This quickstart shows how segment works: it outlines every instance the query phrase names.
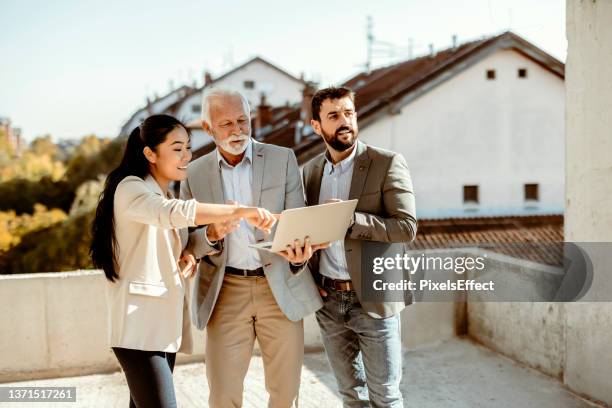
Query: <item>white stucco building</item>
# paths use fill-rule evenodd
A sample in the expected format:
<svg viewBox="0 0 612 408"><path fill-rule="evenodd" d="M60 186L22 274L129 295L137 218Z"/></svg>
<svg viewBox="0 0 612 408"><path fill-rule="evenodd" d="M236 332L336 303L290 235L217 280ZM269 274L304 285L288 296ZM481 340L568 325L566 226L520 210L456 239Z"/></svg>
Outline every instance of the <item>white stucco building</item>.
<svg viewBox="0 0 612 408"><path fill-rule="evenodd" d="M195 92L194 88L187 86L182 86L164 95L153 100L147 99L146 105L135 112L132 115L124 124L121 128L119 136L128 136L133 129L141 123L147 117L154 114L166 113L169 109L179 101L183 99L187 96Z"/></svg>
<svg viewBox="0 0 612 408"><path fill-rule="evenodd" d="M501 41L465 66L449 67L445 74L434 83L423 84L428 88L421 93L416 88L392 105L391 110L383 113L366 123L360 134L362 139L368 143L402 153L408 162L413 178L421 217L434 218L442 217L550 213L562 213L564 200L564 79L559 73L522 53L520 49L507 48Z"/></svg>
<svg viewBox="0 0 612 408"><path fill-rule="evenodd" d="M187 123L200 119L201 109L201 100L203 89L210 87L227 87L241 91L248 99L252 109L258 106L261 99L261 95L265 94L267 103L272 106L293 105L301 101L303 88L305 84L303 80L297 78L260 57L256 57L217 78L210 78L206 85L184 99L176 106L175 113L176 117Z"/></svg>
<svg viewBox="0 0 612 408"><path fill-rule="evenodd" d="M372 145L399 152L405 157L412 174L419 218L437 218L548 214L562 214L564 207L564 64L514 33L507 32L500 35L459 45L436 53L357 75L344 84L355 91L361 139ZM292 146L302 163L324 148L320 139L306 131ZM295 131L294 123L272 133L268 140L273 143L287 141Z"/></svg>
<svg viewBox="0 0 612 408"><path fill-rule="evenodd" d="M206 75L204 86L197 88L183 87L168 94L136 112L123 128L121 134L125 135L149 115L156 113L166 113L174 116L189 126L192 132L192 149L197 149L212 140L201 128L201 102L203 90L212 87L227 87L241 91L247 98L254 113L261 100L263 94L265 95L266 103L272 107L283 106L293 106L302 101L302 92L306 83L301 79L297 78L275 65L260 57L255 57L216 78Z"/></svg>
<svg viewBox="0 0 612 408"><path fill-rule="evenodd" d="M212 141L211 137L201 129L201 102L204 89L211 87L226 87L241 91L247 98L254 116L263 94L269 106L292 106L302 101L302 91L305 85L304 81L295 77L273 64L260 57L255 57L217 78L208 78L206 84L175 104L169 113L173 115L190 127L192 134L192 147L194 151Z"/></svg>

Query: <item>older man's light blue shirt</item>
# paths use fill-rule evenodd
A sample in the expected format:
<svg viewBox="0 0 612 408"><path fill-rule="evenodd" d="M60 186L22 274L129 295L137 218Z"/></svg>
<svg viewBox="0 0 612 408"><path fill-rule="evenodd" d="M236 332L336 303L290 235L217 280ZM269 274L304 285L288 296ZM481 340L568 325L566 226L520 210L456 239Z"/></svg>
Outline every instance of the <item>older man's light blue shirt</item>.
<svg viewBox="0 0 612 408"><path fill-rule="evenodd" d="M220 153L218 149L216 150L217 160L220 167L224 197L225 201L232 200L246 206L254 206L252 195L252 185L253 181L252 160L253 142L249 139L245 154L241 162L234 166L229 165ZM225 245L227 252L227 266L242 269L256 269L262 266L258 251L248 246L256 243L254 231L254 227L250 226L245 220L241 220L239 227L225 237Z"/></svg>
<svg viewBox="0 0 612 408"><path fill-rule="evenodd" d="M330 199L348 200L349 196L353 170L354 161L357 149L355 144L350 155L345 159L335 165L328 159L328 152L325 156L326 163L324 168L319 197L319 204L323 204ZM330 247L321 251L319 271L322 275L335 279L350 280L345 252L344 240L332 242Z"/></svg>

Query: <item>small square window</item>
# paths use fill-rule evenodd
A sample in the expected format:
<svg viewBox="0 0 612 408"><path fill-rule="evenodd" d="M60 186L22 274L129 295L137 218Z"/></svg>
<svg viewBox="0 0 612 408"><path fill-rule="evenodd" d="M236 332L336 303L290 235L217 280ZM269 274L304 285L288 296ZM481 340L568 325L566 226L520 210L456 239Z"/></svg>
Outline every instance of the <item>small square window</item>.
<svg viewBox="0 0 612 408"><path fill-rule="evenodd" d="M464 203L476 203L476 205L479 201L478 196L478 186L476 185L467 185L463 186L463 199Z"/></svg>
<svg viewBox="0 0 612 408"><path fill-rule="evenodd" d="M494 80L496 77L496 71L494 69L490 69L486 71L486 76L487 80Z"/></svg>
<svg viewBox="0 0 612 408"><path fill-rule="evenodd" d="M255 87L255 82L252 80L245 80L243 83L245 89L254 89Z"/></svg>
<svg viewBox="0 0 612 408"><path fill-rule="evenodd" d="M525 68L519 68L518 71L518 77L521 78L527 78L527 69Z"/></svg>
<svg viewBox="0 0 612 408"><path fill-rule="evenodd" d="M199 113L201 109L200 105L196 104L195 104L193 105L192 106L192 113Z"/></svg>
<svg viewBox="0 0 612 408"><path fill-rule="evenodd" d="M525 184L524 187L524 193L525 201L538 201L539 199L539 185L537 184Z"/></svg>

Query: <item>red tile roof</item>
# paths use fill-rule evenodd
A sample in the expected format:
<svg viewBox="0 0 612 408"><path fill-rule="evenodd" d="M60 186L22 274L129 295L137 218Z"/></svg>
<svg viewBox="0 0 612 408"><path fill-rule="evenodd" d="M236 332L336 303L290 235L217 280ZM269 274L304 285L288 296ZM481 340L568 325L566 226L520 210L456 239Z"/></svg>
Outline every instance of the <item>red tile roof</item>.
<svg viewBox="0 0 612 408"><path fill-rule="evenodd" d="M375 114L389 108L395 104L401 103L402 99L414 92L419 92L440 79L454 69L460 70L497 49L511 49L520 53L559 77L564 78L564 64L511 31L496 36L470 42L429 55L421 57L373 70L369 73L362 72L343 83L356 92L356 107L362 129ZM295 126L300 116L300 108L297 107L284 118L289 122L280 120L275 122L276 128L264 138L264 142L277 144L293 148L300 163L304 163L323 150L323 144L318 136L311 137L305 136L297 146L294 141Z"/></svg>
<svg viewBox="0 0 612 408"><path fill-rule="evenodd" d="M362 73L347 81L345 85L352 88L357 93L357 102L360 119L393 102L410 92L441 76L452 68L462 65L477 56L486 56L488 51L495 49L512 49L531 59L556 75L564 77L564 64L514 33L506 32L500 35L466 43L454 48L445 49L434 54L421 57L375 70L368 74Z"/></svg>
<svg viewBox="0 0 612 408"><path fill-rule="evenodd" d="M242 64L236 67L225 73L219 77L214 79L213 83L220 80L225 78L234 73L251 64L255 62L260 62L277 71L285 76L291 80L305 84L305 82L302 78L298 78L289 73L278 66L266 60L259 56L255 56ZM199 89L202 90L206 85Z"/></svg>
<svg viewBox="0 0 612 408"><path fill-rule="evenodd" d="M538 216L514 216L492 217L436 219L427 219L419 220L417 237L410 247L412 249L432 249L495 243L494 251L515 257L549 265L560 266L563 260L563 215L540 215Z"/></svg>
<svg viewBox="0 0 612 408"><path fill-rule="evenodd" d="M560 77L564 77L564 65L552 57L513 33L507 32L497 36L467 43L457 47L441 51L432 56L425 56L374 70L368 74L360 73L343 84L356 91L356 105L360 121L401 99L412 91L435 79L455 66L463 64L470 58L487 52L496 47L513 49L538 63ZM549 216L516 216L419 220L419 232L411 247L415 249L442 248L462 244L503 243L507 245L497 247L497 252L550 265L560 265L562 261L562 246L555 244L563 242L563 216L553 215ZM264 137L264 142L292 148L296 154L299 163L304 163L325 150L320 137L314 134L303 136L299 143L295 143L295 126L300 117L300 108L296 107L274 117L273 130ZM215 145L210 144L193 152L196 158L213 150ZM528 243L539 244L528 248Z"/></svg>

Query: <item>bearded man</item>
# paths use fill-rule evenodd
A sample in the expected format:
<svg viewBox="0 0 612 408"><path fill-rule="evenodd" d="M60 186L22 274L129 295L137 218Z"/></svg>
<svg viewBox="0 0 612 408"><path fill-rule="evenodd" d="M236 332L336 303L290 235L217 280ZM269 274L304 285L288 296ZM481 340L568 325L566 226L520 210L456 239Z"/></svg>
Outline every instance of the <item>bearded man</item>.
<svg viewBox="0 0 612 408"><path fill-rule="evenodd" d="M402 371L402 359L400 329L400 311L413 300L409 292L401 301L365 301L363 294L365 275L373 272L362 266L361 253L368 240L386 243L408 243L414 239L417 227L414 194L408 167L402 155L368 145L358 140L358 128L354 94L350 89L343 87L331 87L317 91L312 100L312 128L325 142L326 151L304 165L303 174L307 205L316 205L332 201L358 199L356 210L344 240L333 242L330 247L314 254L309 263L325 304L316 314L327 356L336 378L344 407L403 407L402 396L399 387Z"/></svg>

